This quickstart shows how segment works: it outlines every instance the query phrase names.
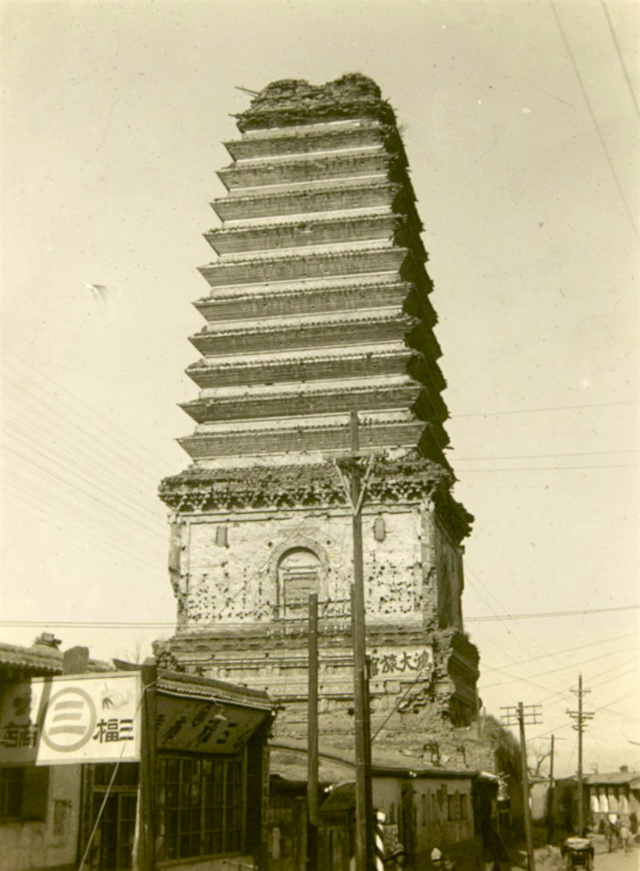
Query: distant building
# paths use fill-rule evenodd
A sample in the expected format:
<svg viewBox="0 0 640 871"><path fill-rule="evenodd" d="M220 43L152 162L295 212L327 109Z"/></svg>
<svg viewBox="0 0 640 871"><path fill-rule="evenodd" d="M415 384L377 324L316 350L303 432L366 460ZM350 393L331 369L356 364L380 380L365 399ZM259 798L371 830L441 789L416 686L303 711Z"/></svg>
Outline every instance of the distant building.
<svg viewBox="0 0 640 871"><path fill-rule="evenodd" d="M601 774L597 773L586 776L585 780L591 817L591 822L594 827L598 827L610 817L616 816L621 823L631 824L636 832L640 813L640 771L629 771L628 767L623 766L619 771Z"/></svg>
<svg viewBox="0 0 640 871"><path fill-rule="evenodd" d="M320 742L339 747L351 746L353 693L350 588L352 580L352 525L349 501L335 461L356 448L360 458L373 458L363 511L365 594L373 729L382 728L378 743L436 764L441 752L449 765L472 765L454 728L467 726L477 715L478 652L465 635L462 612L464 542L473 519L452 494L455 477L447 457L445 381L438 364L441 352L433 331L437 318L429 297L432 290L406 157L393 110L372 80L352 74L318 88L297 80L273 82L237 118L242 137L226 143L233 164L217 173L229 192L212 204L223 225L205 235L219 259L200 270L211 289L195 306L207 322L191 340L201 356L187 370L201 394L182 406L197 424L194 433L179 441L193 460L185 471L162 482L159 493L171 512L170 576L179 611L176 635L155 648L165 666L263 688L283 705L276 724L277 739L301 740L306 736L308 595L316 592L320 605Z"/></svg>

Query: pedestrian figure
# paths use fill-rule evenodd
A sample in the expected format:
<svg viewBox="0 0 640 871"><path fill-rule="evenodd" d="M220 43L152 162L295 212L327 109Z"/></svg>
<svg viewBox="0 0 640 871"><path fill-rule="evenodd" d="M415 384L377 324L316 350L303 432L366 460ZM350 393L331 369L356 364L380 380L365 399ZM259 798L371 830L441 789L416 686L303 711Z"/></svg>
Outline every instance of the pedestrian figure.
<svg viewBox="0 0 640 871"><path fill-rule="evenodd" d="M628 827L625 823L621 824L619 833L620 835L620 840L625 853L629 853L631 839L630 835L630 831Z"/></svg>
<svg viewBox="0 0 640 871"><path fill-rule="evenodd" d="M384 868L390 871L397 871L406 867L406 853L402 845L403 844L397 844L390 854L384 859Z"/></svg>
<svg viewBox="0 0 640 871"><path fill-rule="evenodd" d="M436 847L431 852L430 856L431 862L431 866L434 871L455 871L456 867L455 863L452 858L443 856L444 855L440 849Z"/></svg>
<svg viewBox="0 0 640 871"><path fill-rule="evenodd" d="M444 871L444 858L442 853L439 848L435 847L431 852L430 857L431 862L431 866L434 871Z"/></svg>
<svg viewBox="0 0 640 871"><path fill-rule="evenodd" d="M608 853L615 851L617 843L615 847L614 844L617 840L617 834L615 824L612 820L608 819L606 826L606 836L608 847Z"/></svg>

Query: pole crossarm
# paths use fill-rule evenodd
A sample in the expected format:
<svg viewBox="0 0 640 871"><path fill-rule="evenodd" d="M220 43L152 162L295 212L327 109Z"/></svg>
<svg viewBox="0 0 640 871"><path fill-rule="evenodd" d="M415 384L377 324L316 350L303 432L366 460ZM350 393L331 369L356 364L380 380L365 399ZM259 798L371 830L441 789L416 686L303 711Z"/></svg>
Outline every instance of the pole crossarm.
<svg viewBox="0 0 640 871"><path fill-rule="evenodd" d="M501 716L501 720L504 725L520 725L522 716L522 722L526 725L538 725L542 723L542 716L541 705L521 705L519 706L501 706L501 711L505 711Z"/></svg>
<svg viewBox="0 0 640 871"><path fill-rule="evenodd" d="M354 453L347 456L334 459L334 463L339 475L354 516L360 513L364 499L366 495L367 487L373 471L375 457L371 455L363 455Z"/></svg>

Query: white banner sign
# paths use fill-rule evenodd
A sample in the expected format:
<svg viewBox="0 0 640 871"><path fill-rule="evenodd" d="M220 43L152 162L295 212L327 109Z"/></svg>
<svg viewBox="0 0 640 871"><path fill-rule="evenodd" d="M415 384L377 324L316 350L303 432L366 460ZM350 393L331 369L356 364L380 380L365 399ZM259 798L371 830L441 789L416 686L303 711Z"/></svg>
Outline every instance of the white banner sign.
<svg viewBox="0 0 640 871"><path fill-rule="evenodd" d="M26 764L47 765L126 761L138 761L140 757L141 691L140 674L116 672L68 677L36 678L18 683L5 684L0 694L0 764Z"/></svg>

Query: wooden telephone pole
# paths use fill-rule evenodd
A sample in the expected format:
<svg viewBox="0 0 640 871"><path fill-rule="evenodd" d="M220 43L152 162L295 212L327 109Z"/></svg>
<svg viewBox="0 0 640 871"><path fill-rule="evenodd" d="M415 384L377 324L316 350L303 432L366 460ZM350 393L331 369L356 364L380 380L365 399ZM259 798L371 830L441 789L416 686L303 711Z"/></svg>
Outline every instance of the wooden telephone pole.
<svg viewBox="0 0 640 871"><path fill-rule="evenodd" d="M352 512L353 553L352 620L354 671L355 751L356 844L356 871L368 871L372 868L373 846L373 826L371 776L371 747L369 717L369 687L366 651L362 524L362 507L373 460L372 456L364 457L359 453L358 412L352 410L350 420L351 454L335 461L348 494Z"/></svg>
<svg viewBox="0 0 640 871"><path fill-rule="evenodd" d="M582 836L585 828L584 799L583 752L583 734L586 728L586 721L593 718L594 712L584 712L583 707L583 696L591 691L583 689L582 676L580 673L579 678L578 688L570 690L578 697L578 711L573 711L567 710L567 713L575 722L572 728L578 732L578 769L577 773L578 785L578 835Z"/></svg>
<svg viewBox="0 0 640 871"><path fill-rule="evenodd" d="M318 843L319 809L318 791L319 781L318 686L318 598L317 593L309 594L309 643L308 656L309 660L308 675L308 758L307 799L308 816L307 839L308 871L317 871L318 865Z"/></svg>
<svg viewBox="0 0 640 871"><path fill-rule="evenodd" d="M528 871L535 871L535 859L533 849L529 785L525 727L525 717L527 725L532 725L541 723L538 705L525 706L519 701L517 708L511 707L500 708L505 712L502 719L506 725L518 725L520 736L524 822L528 863Z"/></svg>

